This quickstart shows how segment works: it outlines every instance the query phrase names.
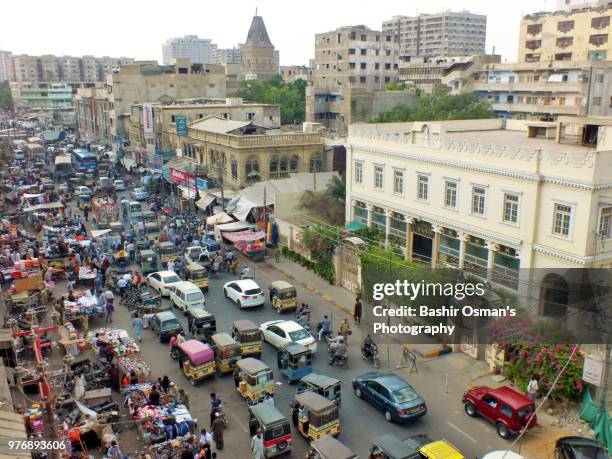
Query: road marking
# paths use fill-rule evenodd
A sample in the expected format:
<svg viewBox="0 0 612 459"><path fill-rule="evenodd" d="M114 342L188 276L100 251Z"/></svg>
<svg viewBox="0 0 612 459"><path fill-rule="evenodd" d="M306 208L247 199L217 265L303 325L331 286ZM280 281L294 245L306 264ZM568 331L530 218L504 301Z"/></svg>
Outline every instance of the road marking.
<svg viewBox="0 0 612 459"><path fill-rule="evenodd" d="M450 421L446 421L448 425L452 427L454 429L462 434L467 438L474 443L477 443L477 440L468 434L460 428L451 422Z"/></svg>
<svg viewBox="0 0 612 459"><path fill-rule="evenodd" d="M312 292L316 292L317 290L316 288L310 285L307 284L305 285L308 290Z"/></svg>
<svg viewBox="0 0 612 459"><path fill-rule="evenodd" d="M331 296L327 294L323 294L322 298L326 301L328 301L328 302L332 300Z"/></svg>
<svg viewBox="0 0 612 459"><path fill-rule="evenodd" d="M245 425L239 420L238 416L237 416L233 413L232 412L231 416L239 427L245 432L249 432L249 431Z"/></svg>

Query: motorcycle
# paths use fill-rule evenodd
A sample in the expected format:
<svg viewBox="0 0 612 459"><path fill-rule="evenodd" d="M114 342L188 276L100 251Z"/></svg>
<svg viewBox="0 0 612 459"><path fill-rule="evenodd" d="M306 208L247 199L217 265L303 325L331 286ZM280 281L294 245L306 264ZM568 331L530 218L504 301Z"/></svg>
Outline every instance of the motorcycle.
<svg viewBox="0 0 612 459"><path fill-rule="evenodd" d="M332 353L329 359L329 364L333 366L334 365L340 366L343 368L347 368L348 366L348 349L347 347L345 351L338 359L337 357L335 361L333 361L333 356L334 354Z"/></svg>
<svg viewBox="0 0 612 459"><path fill-rule="evenodd" d="M361 354L363 359L373 364L376 369L380 368L380 361L378 357L378 348L376 344L372 343L369 347L369 352L366 352L365 346L361 345Z"/></svg>

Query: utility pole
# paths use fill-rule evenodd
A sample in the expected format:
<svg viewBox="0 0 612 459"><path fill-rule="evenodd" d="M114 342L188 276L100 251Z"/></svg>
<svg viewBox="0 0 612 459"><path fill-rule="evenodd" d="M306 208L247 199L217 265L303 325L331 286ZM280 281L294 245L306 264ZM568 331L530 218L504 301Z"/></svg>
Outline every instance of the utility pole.
<svg viewBox="0 0 612 459"><path fill-rule="evenodd" d="M267 188L265 184L264 185L264 194L263 198L264 202L264 233L265 231L264 240L264 256L267 255L267 247L268 239L267 241L268 230L267 209Z"/></svg>
<svg viewBox="0 0 612 459"><path fill-rule="evenodd" d="M222 208L224 212L225 210L224 187L224 169L222 164L221 163L217 163L217 177L219 182L220 192L221 190Z"/></svg>

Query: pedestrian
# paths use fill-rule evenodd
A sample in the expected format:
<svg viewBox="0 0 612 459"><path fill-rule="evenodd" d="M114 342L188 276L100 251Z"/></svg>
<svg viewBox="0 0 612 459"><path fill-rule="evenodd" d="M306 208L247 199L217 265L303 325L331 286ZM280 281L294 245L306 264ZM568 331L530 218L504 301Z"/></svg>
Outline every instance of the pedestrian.
<svg viewBox="0 0 612 459"><path fill-rule="evenodd" d="M108 450L106 456L110 459L122 459L123 455L117 443L118 442L114 440L111 442L111 446Z"/></svg>
<svg viewBox="0 0 612 459"><path fill-rule="evenodd" d="M166 375L164 375L162 379L160 381L160 385L163 392L168 392L169 386L170 388L171 381L170 381L168 376Z"/></svg>
<svg viewBox="0 0 612 459"><path fill-rule="evenodd" d="M201 434L199 438L199 442L201 446L203 446L207 444L211 446L212 447L214 447L213 437L212 436L210 432L209 432L204 428L201 429Z"/></svg>
<svg viewBox="0 0 612 459"><path fill-rule="evenodd" d="M83 211L85 220L86 221L88 222L89 212L89 210L86 206Z"/></svg>
<svg viewBox="0 0 612 459"><path fill-rule="evenodd" d="M362 313L362 303L359 297L357 297L354 306L353 314L354 322L356 325L360 325Z"/></svg>
<svg viewBox="0 0 612 459"><path fill-rule="evenodd" d="M223 450L224 444L223 434L224 430L224 422L219 412L215 412L215 418L212 424L211 428L213 436L213 439L218 450Z"/></svg>
<svg viewBox="0 0 612 459"><path fill-rule="evenodd" d="M531 400L535 402L537 398L537 391L539 390L539 386L538 382L539 380L539 376L537 375L532 375L528 383L527 388L527 397L531 399Z"/></svg>
<svg viewBox="0 0 612 459"><path fill-rule="evenodd" d="M106 301L106 322L108 323L112 322L112 315L114 311L114 306L112 298Z"/></svg>
<svg viewBox="0 0 612 459"><path fill-rule="evenodd" d="M142 319L137 312L136 315L133 320L133 324L135 336L139 343L142 342L143 323Z"/></svg>
<svg viewBox="0 0 612 459"><path fill-rule="evenodd" d="M343 336L345 344L348 345L348 336L352 334L352 329L351 331L350 325L347 318L345 318L341 323L339 331L339 335Z"/></svg>
<svg viewBox="0 0 612 459"><path fill-rule="evenodd" d="M253 436L251 443L251 453L253 459L265 459L265 452L263 438L261 429L258 429L256 435Z"/></svg>
<svg viewBox="0 0 612 459"><path fill-rule="evenodd" d="M178 404L183 405L189 409L189 397L187 393L181 387L178 392Z"/></svg>
<svg viewBox="0 0 612 459"><path fill-rule="evenodd" d="M149 404L153 406L159 406L160 402L160 394L156 386L154 386L151 391L149 395Z"/></svg>
<svg viewBox="0 0 612 459"><path fill-rule="evenodd" d="M280 249L278 248L277 247L274 251L274 259L276 263L279 263L280 261Z"/></svg>

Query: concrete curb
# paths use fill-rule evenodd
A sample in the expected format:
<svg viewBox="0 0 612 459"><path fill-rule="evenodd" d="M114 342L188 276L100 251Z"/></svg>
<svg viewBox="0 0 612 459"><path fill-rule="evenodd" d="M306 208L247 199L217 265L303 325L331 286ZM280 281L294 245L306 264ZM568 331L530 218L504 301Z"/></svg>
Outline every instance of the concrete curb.
<svg viewBox="0 0 612 459"><path fill-rule="evenodd" d="M316 295L321 297L323 301L340 310L348 314L352 315L352 310L334 301L331 296L322 292L315 287L302 281L298 279L291 273L280 268L274 263L268 260L264 260L264 263L270 267L281 273L285 276L296 281L296 283L300 285Z"/></svg>
<svg viewBox="0 0 612 459"><path fill-rule="evenodd" d="M452 347L442 347L426 352L422 352L413 346L406 345L409 350L417 354L423 358L433 358L440 357L452 353Z"/></svg>

